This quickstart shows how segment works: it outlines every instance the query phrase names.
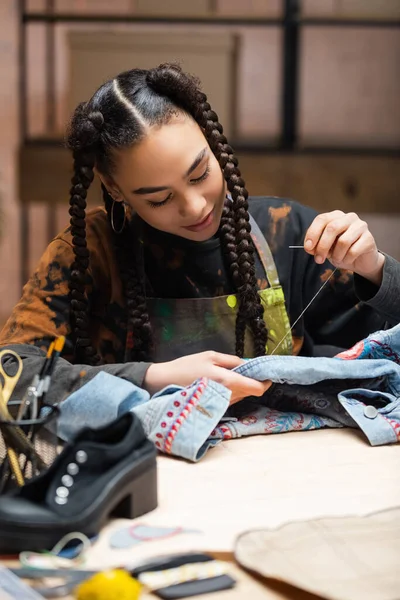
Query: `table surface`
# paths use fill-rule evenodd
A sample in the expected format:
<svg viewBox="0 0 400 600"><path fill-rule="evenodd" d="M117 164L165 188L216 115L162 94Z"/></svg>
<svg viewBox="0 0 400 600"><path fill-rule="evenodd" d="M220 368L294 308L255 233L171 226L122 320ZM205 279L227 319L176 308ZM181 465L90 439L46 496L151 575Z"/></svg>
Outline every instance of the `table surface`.
<svg viewBox="0 0 400 600"><path fill-rule="evenodd" d="M106 568L125 564L132 565L147 558L168 553L201 550L232 556L236 537L242 532L250 529L276 527L286 522L328 516L360 515L400 505L400 447L396 445L372 447L360 431L349 429L338 429L266 435L226 441L209 452L200 462L195 464L164 456L158 457L159 507L135 522L152 526L186 528L192 531L163 540L142 543L125 550L110 549L110 533L133 524L130 520L115 520L105 528L96 544L88 551L86 568ZM201 597L211 600L243 599L247 595L253 599L314 598L308 594L280 588L268 588L252 578L232 563L233 574L240 581L234 590ZM143 599L154 597L143 595Z"/></svg>

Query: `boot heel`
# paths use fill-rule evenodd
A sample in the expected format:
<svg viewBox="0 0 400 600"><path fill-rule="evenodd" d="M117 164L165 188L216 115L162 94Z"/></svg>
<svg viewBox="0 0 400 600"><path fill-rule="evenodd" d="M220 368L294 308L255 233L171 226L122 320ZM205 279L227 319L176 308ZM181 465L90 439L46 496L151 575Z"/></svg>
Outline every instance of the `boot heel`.
<svg viewBox="0 0 400 600"><path fill-rule="evenodd" d="M155 509L158 505L157 490L157 468L155 464L151 469L146 471L134 480L131 487L123 498L110 513L110 517L132 519L139 517L148 512Z"/></svg>

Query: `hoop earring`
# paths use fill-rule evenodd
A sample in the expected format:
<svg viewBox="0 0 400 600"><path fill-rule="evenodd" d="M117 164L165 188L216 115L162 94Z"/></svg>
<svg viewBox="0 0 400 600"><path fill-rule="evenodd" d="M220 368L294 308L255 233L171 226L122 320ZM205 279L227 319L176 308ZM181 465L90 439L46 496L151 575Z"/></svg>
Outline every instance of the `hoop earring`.
<svg viewBox="0 0 400 600"><path fill-rule="evenodd" d="M126 222L126 207L125 203L121 203L123 204L124 216L123 222L121 227L118 231L115 227L114 220L114 209L116 202L118 203L116 204L120 204L120 202L118 202L114 199L113 198L113 202L111 210L111 226L115 234L120 235L122 232L125 226Z"/></svg>

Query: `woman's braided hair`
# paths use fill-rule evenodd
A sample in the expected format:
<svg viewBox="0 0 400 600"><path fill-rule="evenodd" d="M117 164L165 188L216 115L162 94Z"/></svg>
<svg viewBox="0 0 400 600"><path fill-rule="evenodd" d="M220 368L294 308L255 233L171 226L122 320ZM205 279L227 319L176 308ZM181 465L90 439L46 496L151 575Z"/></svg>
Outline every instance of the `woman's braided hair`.
<svg viewBox="0 0 400 600"><path fill-rule="evenodd" d="M150 70L134 69L121 74L101 87L89 102L79 105L74 114L69 129L67 144L73 153L74 163L70 203L71 226L75 259L72 268L70 283L71 305L71 325L75 340L76 358L88 364L94 364L100 360L91 344L87 298L85 294L89 256L86 241L85 216L87 190L92 182L94 166L104 176L111 176L115 165L115 150L131 146L143 139L150 126L168 124L172 116L183 112L193 117L202 129L211 148L219 163L232 198L224 207L220 230L221 241L239 302L236 324L236 355L243 357L246 326L252 331L255 356L264 356L268 334L263 318L263 308L259 297L255 273L254 246L250 233L248 206L248 194L238 166L238 161L228 143L216 113L212 110L205 94L201 92L197 79L185 73L176 64L164 64ZM103 195L110 223L112 216L117 235L114 231L114 240L121 278L124 286L127 309L127 345L126 360L145 360L151 358L152 338L149 314L146 306L143 258L129 226L124 217L123 205L114 202L103 186Z"/></svg>

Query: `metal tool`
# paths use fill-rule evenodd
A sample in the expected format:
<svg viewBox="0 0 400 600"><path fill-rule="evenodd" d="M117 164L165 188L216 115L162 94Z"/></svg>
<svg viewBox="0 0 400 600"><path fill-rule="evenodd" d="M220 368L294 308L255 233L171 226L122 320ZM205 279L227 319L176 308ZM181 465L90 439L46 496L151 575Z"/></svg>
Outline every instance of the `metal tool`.
<svg viewBox="0 0 400 600"><path fill-rule="evenodd" d="M11 350L2 350L0 353L0 374L2 378L2 383L0 386L0 429L2 433L6 447L7 455L14 476L19 486L24 485L24 480L18 458L17 452L30 456L34 456L38 460L39 464L44 465L43 461L36 451L32 443L20 427L14 424L14 420L10 413L8 404L17 383L23 370L23 363L21 357L15 352ZM11 356L16 362L17 368L15 373L11 375L4 370L3 363L4 359Z"/></svg>
<svg viewBox="0 0 400 600"><path fill-rule="evenodd" d="M8 410L8 402L12 394L21 374L23 366L22 361L19 355L13 351L9 350L4 350L0 352L0 371L3 381L0 391L0 419L11 422L12 418ZM11 441L14 436L24 435L22 431L19 434L16 429L14 432L10 426L3 426L3 435L6 446L7 455L10 465L18 485L23 486L24 480L15 449L11 445ZM3 357L11 355L17 360L17 372L12 376L6 373L3 367Z"/></svg>

